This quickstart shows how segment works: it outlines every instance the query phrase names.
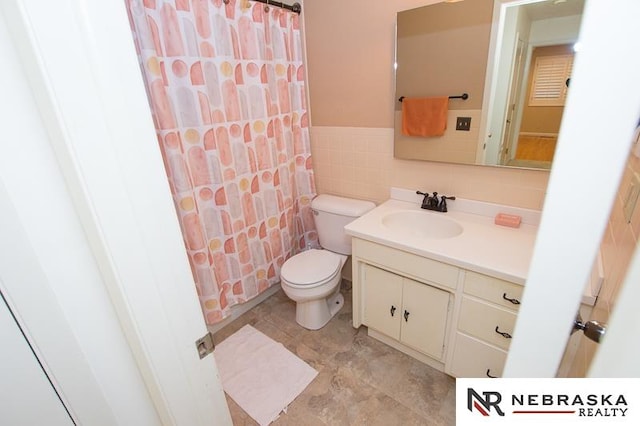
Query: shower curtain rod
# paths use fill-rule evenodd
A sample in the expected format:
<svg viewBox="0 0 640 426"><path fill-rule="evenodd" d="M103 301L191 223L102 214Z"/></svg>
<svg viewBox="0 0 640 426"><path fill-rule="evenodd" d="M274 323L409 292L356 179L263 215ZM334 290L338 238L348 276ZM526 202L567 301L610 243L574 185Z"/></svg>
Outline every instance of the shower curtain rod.
<svg viewBox="0 0 640 426"><path fill-rule="evenodd" d="M276 1L266 0L253 0L264 4L265 4L269 6L272 5L277 7L286 9L298 14L302 13L301 12L301 7L300 3L296 2L291 5L284 3ZM228 4L230 0L223 0L225 4Z"/></svg>

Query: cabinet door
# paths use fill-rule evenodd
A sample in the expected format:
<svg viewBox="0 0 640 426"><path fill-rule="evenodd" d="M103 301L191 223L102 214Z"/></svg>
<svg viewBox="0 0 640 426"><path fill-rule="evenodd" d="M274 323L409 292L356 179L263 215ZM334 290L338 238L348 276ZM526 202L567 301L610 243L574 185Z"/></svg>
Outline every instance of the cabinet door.
<svg viewBox="0 0 640 426"><path fill-rule="evenodd" d="M450 294L445 291L405 278L403 289L403 304L401 338L401 342L437 359L441 359L443 352Z"/></svg>
<svg viewBox="0 0 640 426"><path fill-rule="evenodd" d="M400 338L400 319L402 312L401 300L402 296L402 277L367 264L364 267L364 324L373 329L396 339Z"/></svg>

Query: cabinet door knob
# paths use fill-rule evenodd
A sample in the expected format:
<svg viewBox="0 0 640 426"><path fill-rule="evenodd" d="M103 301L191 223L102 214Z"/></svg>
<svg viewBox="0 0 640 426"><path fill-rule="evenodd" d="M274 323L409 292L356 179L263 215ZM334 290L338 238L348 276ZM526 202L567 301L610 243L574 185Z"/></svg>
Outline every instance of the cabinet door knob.
<svg viewBox="0 0 640 426"><path fill-rule="evenodd" d="M409 315L410 314L409 312L405 310L404 313L404 318L407 323Z"/></svg>
<svg viewBox="0 0 640 426"><path fill-rule="evenodd" d="M396 307L392 305L390 311L391 316L393 317L396 310Z"/></svg>
<svg viewBox="0 0 640 426"><path fill-rule="evenodd" d="M512 304L519 305L520 303L521 302L517 299L513 298L508 298L506 294L507 293L503 293L503 294L502 298L512 303Z"/></svg>
<svg viewBox="0 0 640 426"><path fill-rule="evenodd" d="M496 326L495 331L496 333L501 335L503 337L509 339L513 338L512 337L509 333L505 332L503 332L499 331L499 326Z"/></svg>
<svg viewBox="0 0 640 426"><path fill-rule="evenodd" d="M492 378L497 378L497 376L492 376L490 373L490 369L487 369L486 374L487 377Z"/></svg>

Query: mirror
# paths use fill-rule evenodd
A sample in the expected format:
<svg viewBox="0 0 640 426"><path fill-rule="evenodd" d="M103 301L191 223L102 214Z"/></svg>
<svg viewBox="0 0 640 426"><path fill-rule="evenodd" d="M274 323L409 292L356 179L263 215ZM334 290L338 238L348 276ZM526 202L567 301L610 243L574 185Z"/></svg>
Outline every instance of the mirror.
<svg viewBox="0 0 640 426"><path fill-rule="evenodd" d="M396 158L468 164L547 169L551 166L563 110L564 98L569 89L571 66L585 0L469 0L452 3L443 2L397 13L396 62L396 85L394 154ZM446 130L442 136L426 137L405 135L402 131L402 98L419 98L449 96L447 119ZM470 130L456 130L457 118L471 119ZM466 100L454 97L468 93ZM550 91L545 89L547 83L552 84Z"/></svg>

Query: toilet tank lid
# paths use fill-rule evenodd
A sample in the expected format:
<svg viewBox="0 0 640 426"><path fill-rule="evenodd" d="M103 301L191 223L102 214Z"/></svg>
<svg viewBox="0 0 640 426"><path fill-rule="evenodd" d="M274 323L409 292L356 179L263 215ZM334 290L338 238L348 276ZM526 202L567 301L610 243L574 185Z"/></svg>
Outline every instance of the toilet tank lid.
<svg viewBox="0 0 640 426"><path fill-rule="evenodd" d="M360 200L342 197L326 194L322 194L315 197L312 201L311 207L315 210L351 217L358 217L362 215L375 207L374 203L370 201Z"/></svg>

